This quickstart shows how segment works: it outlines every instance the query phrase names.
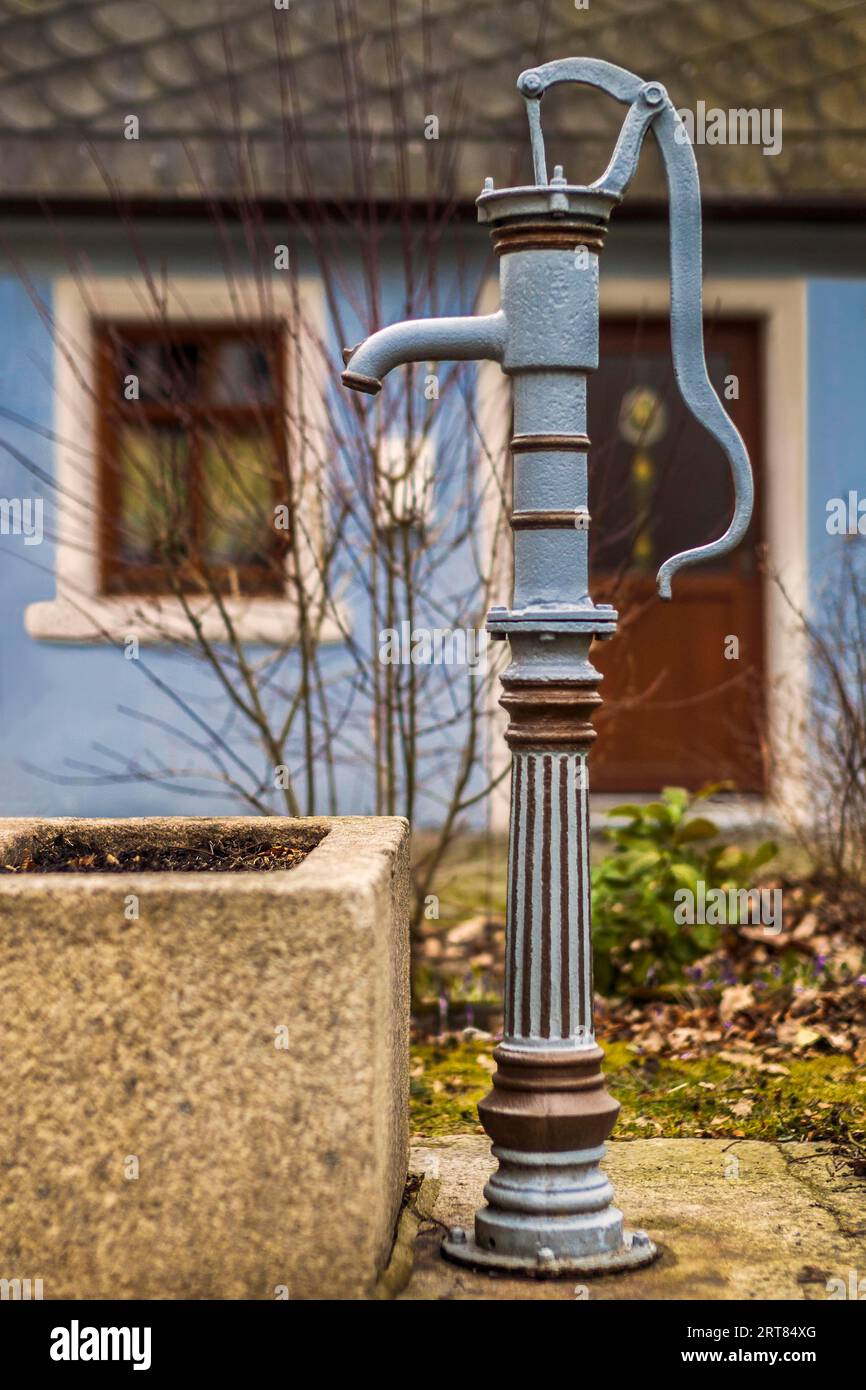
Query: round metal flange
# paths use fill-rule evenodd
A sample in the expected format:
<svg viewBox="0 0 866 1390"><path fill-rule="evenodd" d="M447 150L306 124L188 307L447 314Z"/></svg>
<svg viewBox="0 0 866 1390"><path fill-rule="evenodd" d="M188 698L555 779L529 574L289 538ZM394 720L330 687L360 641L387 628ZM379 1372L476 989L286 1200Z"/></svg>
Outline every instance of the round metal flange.
<svg viewBox="0 0 866 1390"><path fill-rule="evenodd" d="M453 1228L441 1245L442 1255L449 1261L470 1267L482 1272L497 1272L537 1278L546 1278L614 1273L647 1265L659 1257L659 1250L643 1231L624 1231L622 1245L619 1249L593 1255L556 1257L551 1249L540 1248L534 1260L521 1256L501 1254L480 1247L474 1237L461 1228Z"/></svg>
<svg viewBox="0 0 866 1390"><path fill-rule="evenodd" d="M602 230L606 228L611 212L621 200L618 195L602 188L555 183L502 189L485 188L476 200L478 221L482 224L494 225L515 219L540 218L576 218L589 221Z"/></svg>

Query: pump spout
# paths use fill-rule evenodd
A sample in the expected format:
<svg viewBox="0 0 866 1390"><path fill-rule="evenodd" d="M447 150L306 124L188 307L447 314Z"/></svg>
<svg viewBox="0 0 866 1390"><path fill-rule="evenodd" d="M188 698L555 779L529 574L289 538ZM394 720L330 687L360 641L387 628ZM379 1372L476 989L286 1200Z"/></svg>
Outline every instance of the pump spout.
<svg viewBox="0 0 866 1390"><path fill-rule="evenodd" d="M372 395L379 392L385 375L395 367L414 361L502 360L505 342L505 317L501 310L491 315L450 317L403 321L380 330L361 343L342 353L348 369L342 373L343 385Z"/></svg>

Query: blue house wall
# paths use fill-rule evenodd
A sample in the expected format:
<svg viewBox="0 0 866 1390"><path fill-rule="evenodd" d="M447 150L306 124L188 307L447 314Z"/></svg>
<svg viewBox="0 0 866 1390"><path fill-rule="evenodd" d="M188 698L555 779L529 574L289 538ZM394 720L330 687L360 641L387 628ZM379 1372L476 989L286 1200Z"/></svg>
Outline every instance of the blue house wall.
<svg viewBox="0 0 866 1390"><path fill-rule="evenodd" d="M166 730L144 725L131 711L200 734L175 708L156 683L178 690L186 703L206 716L218 708L216 685L205 668L160 647L142 644L140 660L127 660L119 646L35 641L25 632L24 613L29 603L54 597L55 543L58 500L50 485L54 467L53 342L36 300L51 314L55 278L69 273L67 259L56 256L33 257L26 248L50 240L43 226L11 229L22 260L0 280L0 497L43 497L45 537L41 545L26 546L23 536L0 536L0 620L4 637L0 674L0 815L230 814L246 808L218 784L209 789L200 778L179 779L173 786L146 778L155 768L190 766L189 746ZM221 274L222 254L206 229L162 226L141 238L147 263L177 277ZM92 225L72 230L64 256L86 247L88 275L140 276L141 266L116 231ZM445 248L439 276L440 312L466 312L483 268L483 243L473 264ZM372 771L349 757L339 760L339 811L348 814L370 813L375 807ZM383 322L404 315L402 277L396 270L398 249L383 239ZM368 597L361 582L344 596L355 639L375 658ZM271 782L273 772L239 720L228 734L240 753ZM465 547L450 557L442 593L469 587L473 571ZM434 820L441 791L433 778L421 783L418 820ZM324 648L323 665L326 680L348 667L340 646ZM123 774L119 755L137 760L145 775L133 781ZM363 336L363 326L347 311L343 328L348 342ZM344 391L338 380L342 342L333 337L334 392ZM294 252L300 276L315 273L311 256ZM456 764L462 731L459 727L442 737L452 742ZM436 593L421 598L431 615L436 612ZM439 488L438 505L447 511L450 499ZM320 777L319 809L327 809ZM273 809L284 809L277 793L272 794ZM237 244L238 264L244 264L244 246ZM358 291L363 289L357 264L354 271ZM251 648L251 656L263 656L266 650Z"/></svg>
<svg viewBox="0 0 866 1390"><path fill-rule="evenodd" d="M813 596L819 603L826 586L838 575L840 550L848 540L828 529L828 501L841 498L848 505L851 492L866 506L866 448L863 437L864 401L866 397L866 279L823 278L810 280L808 291L809 340L808 406L809 437L809 547ZM861 554L866 550L866 540L858 537L856 543ZM861 522L866 533L866 515Z"/></svg>
<svg viewBox="0 0 866 1390"><path fill-rule="evenodd" d="M222 814L238 810L238 802L218 786L185 796L147 780L96 782L68 762L111 767L111 749L160 765L183 765L189 751L170 734L142 724L121 711L124 706L160 718L173 718L171 708L138 666L109 645L77 646L31 640L23 625L26 605L53 596L55 500L15 453L49 476L53 469L52 338L20 276L22 264L36 293L50 305L54 279L68 267L45 225L17 223L6 229L5 241L21 259L18 266L4 266L0 290L0 497L45 497L45 542L28 548L20 536L0 536L0 619L3 637L0 676L0 811L4 815L77 814L92 816L169 813ZM826 499L857 489L866 496L862 417L866 361L866 253L859 235L845 228L823 233L820 262L813 227L710 227L705 241L705 271L712 275L803 276L808 282L808 536L810 573L816 584L834 552L826 527ZM200 227L161 222L140 233L147 259L177 275L219 273L220 255L210 233ZM604 275L665 275L667 230L661 225L625 223L611 234L603 265ZM66 229L67 246L86 248L90 273L136 274L140 267L118 228L81 224ZM485 237L469 229L462 234L464 247L477 235L477 252L445 255L441 312L467 310L466 296L485 269ZM205 672L168 651L146 647L142 659L157 679L178 687L191 705L205 707L214 690ZM341 811L358 814L374 808L372 780L367 770L349 767L340 775ZM396 244L383 244L384 320L403 317L402 277ZM367 634L370 624L360 590L350 597L355 629ZM465 554L447 576L450 584L472 572ZM419 820L435 818L435 796L419 809ZM337 648L325 658L337 668L342 656ZM333 342L335 374L342 344Z"/></svg>

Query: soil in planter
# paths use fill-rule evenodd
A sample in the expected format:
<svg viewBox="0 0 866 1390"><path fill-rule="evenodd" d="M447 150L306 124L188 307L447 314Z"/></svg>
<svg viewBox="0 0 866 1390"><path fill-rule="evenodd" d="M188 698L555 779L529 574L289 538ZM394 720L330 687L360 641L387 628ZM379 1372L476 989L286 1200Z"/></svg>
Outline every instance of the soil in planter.
<svg viewBox="0 0 866 1390"><path fill-rule="evenodd" d="M324 832L305 830L296 832L290 839L274 844L261 834L188 834L183 843L166 842L147 844L122 836L109 848L100 842L74 832L62 832L40 842L32 843L2 864L5 872L64 873L95 872L255 872L284 871L297 867L324 837Z"/></svg>

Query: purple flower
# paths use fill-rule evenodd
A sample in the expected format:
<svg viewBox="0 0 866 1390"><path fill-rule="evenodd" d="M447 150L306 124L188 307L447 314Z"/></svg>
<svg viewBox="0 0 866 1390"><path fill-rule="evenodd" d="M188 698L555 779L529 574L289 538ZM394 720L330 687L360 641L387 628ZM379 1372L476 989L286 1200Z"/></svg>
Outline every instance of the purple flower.
<svg viewBox="0 0 866 1390"><path fill-rule="evenodd" d="M438 1002L439 1025L440 1035L444 1034L447 1028L448 1008L448 1000L446 995L443 993L439 995Z"/></svg>

